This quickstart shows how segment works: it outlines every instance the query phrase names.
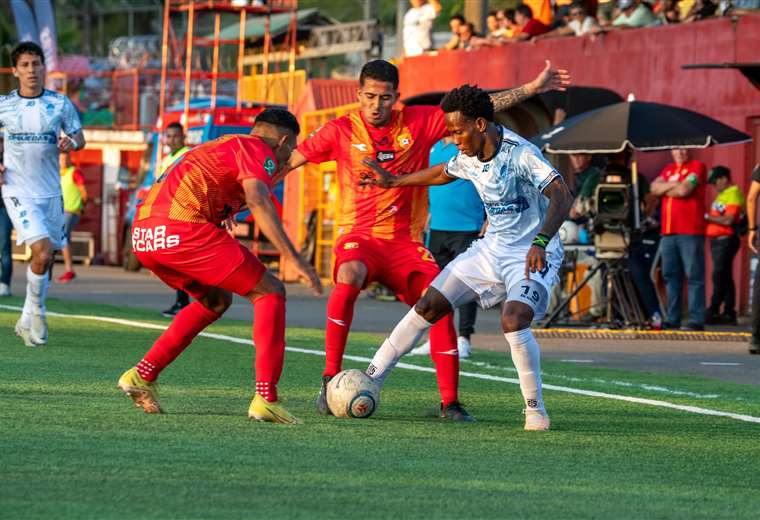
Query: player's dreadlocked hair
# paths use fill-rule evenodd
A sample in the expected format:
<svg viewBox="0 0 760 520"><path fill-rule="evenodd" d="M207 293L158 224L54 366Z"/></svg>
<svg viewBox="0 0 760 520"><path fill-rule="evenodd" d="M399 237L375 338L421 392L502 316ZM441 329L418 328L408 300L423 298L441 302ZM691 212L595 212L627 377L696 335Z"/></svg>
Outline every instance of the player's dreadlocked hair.
<svg viewBox="0 0 760 520"><path fill-rule="evenodd" d="M268 108L259 113L256 119L256 123L266 123L281 127L292 131L297 137L300 132L300 126L295 116L290 112L286 110L277 108Z"/></svg>
<svg viewBox="0 0 760 520"><path fill-rule="evenodd" d="M365 64L362 68L360 74L359 83L363 86L366 79L372 79L391 83L395 91L398 87L399 81L399 76L397 67L390 63L384 60L374 60Z"/></svg>
<svg viewBox="0 0 760 520"><path fill-rule="evenodd" d="M440 105L441 109L446 113L459 112L465 116L474 119L481 117L490 122L494 121L494 108L493 103L488 93L476 86L466 84L448 92L444 97Z"/></svg>

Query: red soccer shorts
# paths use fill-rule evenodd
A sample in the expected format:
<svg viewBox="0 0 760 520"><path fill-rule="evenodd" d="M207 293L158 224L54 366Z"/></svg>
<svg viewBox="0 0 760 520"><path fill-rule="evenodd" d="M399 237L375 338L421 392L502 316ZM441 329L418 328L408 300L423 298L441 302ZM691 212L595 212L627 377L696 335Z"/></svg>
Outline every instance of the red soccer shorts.
<svg viewBox="0 0 760 520"><path fill-rule="evenodd" d="M195 299L203 297L211 287L217 287L244 296L253 290L267 269L255 256L224 230L210 223L188 223L159 218L149 218L135 223L132 232L132 248L139 261L172 288L185 291Z"/></svg>
<svg viewBox="0 0 760 520"><path fill-rule="evenodd" d="M401 301L411 306L415 304L423 291L441 271L430 252L421 243L408 240L387 240L351 234L350 233L339 238L335 245L335 264L332 277L336 282L338 269L343 262L360 261L367 267L368 272L364 287L376 280L393 291Z"/></svg>

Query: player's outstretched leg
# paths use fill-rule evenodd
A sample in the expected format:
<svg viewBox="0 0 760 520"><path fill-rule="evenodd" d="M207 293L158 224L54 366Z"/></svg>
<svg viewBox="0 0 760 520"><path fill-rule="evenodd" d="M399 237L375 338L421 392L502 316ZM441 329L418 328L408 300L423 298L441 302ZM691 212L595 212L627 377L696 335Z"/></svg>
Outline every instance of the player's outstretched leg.
<svg viewBox="0 0 760 520"><path fill-rule="evenodd" d="M34 242L30 246L32 253L32 261L27 270L27 279L26 296L22 314L15 327L16 334L21 337L25 345L31 347L38 347L43 346L47 343L48 337L45 302L50 282L49 277L49 270L53 260L53 246L49 239L45 238Z"/></svg>
<svg viewBox="0 0 760 520"><path fill-rule="evenodd" d="M501 320L503 330L510 349L512 360L517 370L521 389L525 404L525 430L550 430L550 419L545 409L542 396L540 366L540 349L530 327L535 312L530 306L518 301L508 301L503 305Z"/></svg>
<svg viewBox="0 0 760 520"><path fill-rule="evenodd" d="M256 393L249 407L248 416L253 420L288 424L298 424L302 422L288 411L278 400L277 386L283 369L285 346L285 289L283 284L269 272L265 272L253 291L246 296L254 305L253 340L256 350L255 359Z"/></svg>
<svg viewBox="0 0 760 520"><path fill-rule="evenodd" d="M327 402L327 385L332 378L342 370L342 362L353 317L356 301L367 276L367 266L359 260L352 260L340 264L337 271L336 282L328 300L326 312L325 345L325 368L322 375L320 390L316 399L317 412L323 415L331 415Z"/></svg>
<svg viewBox="0 0 760 520"><path fill-rule="evenodd" d="M220 289L212 288L202 299L193 302L178 313L170 325L136 366L126 371L119 380L117 386L129 396L137 407L141 408L147 413L163 413L159 400L157 379L161 371L165 368L184 351L198 334L221 316L231 303L233 295Z"/></svg>

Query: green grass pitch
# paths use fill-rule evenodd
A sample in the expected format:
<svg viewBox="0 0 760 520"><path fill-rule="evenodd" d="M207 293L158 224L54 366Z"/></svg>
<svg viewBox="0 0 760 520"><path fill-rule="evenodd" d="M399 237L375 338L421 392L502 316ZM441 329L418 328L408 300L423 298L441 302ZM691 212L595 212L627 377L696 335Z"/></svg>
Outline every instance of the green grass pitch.
<svg viewBox="0 0 760 520"><path fill-rule="evenodd" d="M280 392L290 410L306 421L298 427L249 422L245 415L253 392L252 347L201 337L161 376L161 397L168 414L148 417L114 387L120 374L139 360L159 331L72 318L50 317L50 345L43 349L28 349L12 334L17 312L0 309L0 518L393 518L757 518L760 513L760 424L552 390L544 391L553 429L549 432L523 432L519 388L513 384L467 377L461 379L461 397L478 424L448 424L430 416L438 397L433 374L398 368L388 380L376 415L367 420L343 420L315 415L313 404L324 359L316 355L288 351ZM558 363L543 363L544 383L645 398L760 417L760 388L729 384L698 378L624 372ZM53 301L48 309L64 313L109 316L167 325L151 312ZM462 371L515 378L511 363L504 355L477 351L472 362L462 362ZM319 351L322 347L322 330L288 329L288 346ZM370 358L381 337L355 333L350 339L348 354ZM221 320L209 332L250 339L250 323ZM406 362L430 367L428 359L408 358ZM366 362L346 361L346 368L366 368ZM19 298L0 302L20 306Z"/></svg>

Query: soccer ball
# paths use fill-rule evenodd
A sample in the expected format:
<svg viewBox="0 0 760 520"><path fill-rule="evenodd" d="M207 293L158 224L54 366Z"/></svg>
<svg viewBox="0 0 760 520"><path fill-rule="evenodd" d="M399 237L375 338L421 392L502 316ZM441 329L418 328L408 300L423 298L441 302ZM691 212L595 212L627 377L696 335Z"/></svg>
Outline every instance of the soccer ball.
<svg viewBox="0 0 760 520"><path fill-rule="evenodd" d="M558 232L561 241L565 244L577 244L579 241L579 226L575 223L568 220L563 223Z"/></svg>
<svg viewBox="0 0 760 520"><path fill-rule="evenodd" d="M358 369L349 369L341 372L333 377L327 385L327 402L330 410L335 417L367 418L373 414L379 403L379 386L367 375Z"/></svg>

